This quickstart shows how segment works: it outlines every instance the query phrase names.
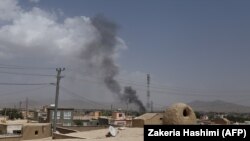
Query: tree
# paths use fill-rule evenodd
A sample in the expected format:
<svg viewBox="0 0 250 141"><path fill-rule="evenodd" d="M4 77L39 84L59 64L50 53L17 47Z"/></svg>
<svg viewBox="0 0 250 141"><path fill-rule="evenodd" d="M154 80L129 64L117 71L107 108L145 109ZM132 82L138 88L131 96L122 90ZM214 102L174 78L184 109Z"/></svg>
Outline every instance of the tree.
<svg viewBox="0 0 250 141"><path fill-rule="evenodd" d="M84 125L82 124L84 123L80 120L74 120L75 125L80 126Z"/></svg>
<svg viewBox="0 0 250 141"><path fill-rule="evenodd" d="M23 119L23 117L20 111L16 109L10 108L4 108L1 112L2 115L4 116L8 116L10 120L11 118L11 120L18 119Z"/></svg>
<svg viewBox="0 0 250 141"><path fill-rule="evenodd" d="M195 114L197 119L201 118L202 114L200 112L196 111L194 112Z"/></svg>

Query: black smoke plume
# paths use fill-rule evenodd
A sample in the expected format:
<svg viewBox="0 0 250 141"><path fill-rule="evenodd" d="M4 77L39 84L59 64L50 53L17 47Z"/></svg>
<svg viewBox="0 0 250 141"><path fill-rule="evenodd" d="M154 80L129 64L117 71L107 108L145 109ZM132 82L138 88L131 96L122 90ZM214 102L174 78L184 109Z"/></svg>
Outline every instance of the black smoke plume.
<svg viewBox="0 0 250 141"><path fill-rule="evenodd" d="M136 91L134 89L133 90L131 86L128 86L124 88L124 93L122 97L123 101L127 101L128 103L132 103L136 104L139 108L139 111L143 113L146 111L146 110L142 102L139 100L137 94L136 96Z"/></svg>
<svg viewBox="0 0 250 141"><path fill-rule="evenodd" d="M116 40L117 25L104 17L100 15L97 16L91 19L92 24L96 30L98 34L97 38L90 43L83 51L81 56L86 62L88 66L89 71L93 73L93 71L98 71L98 73L100 73L105 84L110 91L120 97L121 89L119 83L113 78L118 75L119 71L119 67L115 64L114 59L114 55L117 43L118 43L117 38Z"/></svg>
<svg viewBox="0 0 250 141"><path fill-rule="evenodd" d="M85 47L81 55L81 58L86 61L89 71L93 73L94 72L98 71L97 72L101 74L103 82L104 82L107 88L121 100L124 102L130 101L130 103L134 103L138 105L140 108L140 110L145 111L145 108L144 108L142 103L138 98L135 91L131 89L126 88L124 92L126 93L122 94L121 93L121 87L119 83L115 78L118 75L119 71L119 67L115 64L114 57L115 51L118 44L119 43L117 39L117 25L113 22L100 15L97 16L92 18L91 21L92 24L98 34L97 38L90 43L87 47Z"/></svg>

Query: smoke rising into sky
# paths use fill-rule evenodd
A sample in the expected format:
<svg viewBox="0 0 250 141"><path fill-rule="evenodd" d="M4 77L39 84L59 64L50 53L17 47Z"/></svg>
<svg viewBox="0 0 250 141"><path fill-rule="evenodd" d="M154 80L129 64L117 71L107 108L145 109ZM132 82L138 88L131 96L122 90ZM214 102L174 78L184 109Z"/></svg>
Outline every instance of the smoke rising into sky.
<svg viewBox="0 0 250 141"><path fill-rule="evenodd" d="M130 86L128 86L124 88L124 93L122 99L128 103L134 103L139 107L139 111L143 113L144 111L145 113L146 109L142 102L141 101L136 94L136 90L135 90Z"/></svg>
<svg viewBox="0 0 250 141"><path fill-rule="evenodd" d="M211 101L219 99L240 104L249 105L250 80L249 69L250 52L249 43L249 1L232 1L228 2L216 1L147 1L142 5L140 1L119 1L111 0L107 1L91 0L82 1L56 0L0 0L0 63L9 65L51 67L67 67L63 73L66 77L62 81L62 86L93 100L105 101L110 104L124 95L124 86L133 86L139 99L145 104L147 100L146 93L146 74L150 73L152 77L151 86L151 99L154 103L154 107L162 107L177 102L190 102L196 100ZM54 99L55 87L50 87L22 93L15 92L35 88L30 86L6 86L0 85L1 93L1 101L7 102L12 101L16 102L28 96L37 99L45 98ZM18 83L28 82L32 83L39 82L55 82L55 77L39 77L24 75L15 75L15 73L37 73L55 75L55 69L49 70L32 69L24 70L7 69L1 68L0 73L1 82ZM74 98L63 90L59 98ZM106 16L93 16L99 13ZM116 25L113 20L121 26ZM129 49L125 50L127 44Z"/></svg>
<svg viewBox="0 0 250 141"><path fill-rule="evenodd" d="M121 89L119 84L115 79L114 77L118 75L119 71L119 67L115 64L114 59L115 50L117 46L118 42L116 34L117 30L117 25L104 17L100 15L97 16L91 19L91 22L95 28L98 34L98 35L95 40L94 40L85 47L87 48L82 51L82 53L81 58L86 62L89 70L89 72L94 72L99 71L103 77L104 78L102 78L105 84L110 91L120 97L120 95Z"/></svg>
<svg viewBox="0 0 250 141"><path fill-rule="evenodd" d="M126 46L121 38L117 37L117 25L100 14L92 18L82 16L72 17L68 17L63 20L63 22L59 22L60 15L55 12L48 12L38 7L34 7L30 10L21 9L16 0L2 0L0 6L0 19L2 24L0 28L0 58L5 60L18 59L28 59L39 58L40 61L47 61L49 65L62 64L73 64L79 68L83 68L89 75L98 76L106 87L114 94L115 99L123 100L126 98L121 95L122 88L118 81L114 79L119 74L119 68L114 59L119 55L119 48L126 48ZM136 100L131 102L138 103L139 99L136 95ZM40 1L31 1L35 3Z"/></svg>
<svg viewBox="0 0 250 141"><path fill-rule="evenodd" d="M125 87L124 89L124 93L121 92L121 86L117 80L114 78L118 75L119 71L119 67L115 64L114 57L115 49L117 48L116 45L120 42L117 38L117 25L104 17L100 15L98 15L93 18L91 18L91 22L96 29L99 34L98 35L97 39L92 41L91 43L87 45L86 49L83 50L81 57L87 64L90 72L96 72L97 70L101 73L103 81L108 89L114 94L114 96L120 100L125 103L130 102L128 103L133 103L139 107L139 111L141 112L145 112L145 108L140 100L136 94L136 91L131 88L133 87Z"/></svg>

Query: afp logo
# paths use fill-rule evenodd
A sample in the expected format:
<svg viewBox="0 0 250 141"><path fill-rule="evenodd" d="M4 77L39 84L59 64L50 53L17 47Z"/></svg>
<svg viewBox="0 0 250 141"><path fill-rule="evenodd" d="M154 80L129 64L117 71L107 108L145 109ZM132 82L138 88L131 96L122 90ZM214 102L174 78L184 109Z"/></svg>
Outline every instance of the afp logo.
<svg viewBox="0 0 250 141"><path fill-rule="evenodd" d="M236 137L234 136L239 137L246 138L246 130L244 129L224 129L223 128L222 133L223 138L230 137Z"/></svg>

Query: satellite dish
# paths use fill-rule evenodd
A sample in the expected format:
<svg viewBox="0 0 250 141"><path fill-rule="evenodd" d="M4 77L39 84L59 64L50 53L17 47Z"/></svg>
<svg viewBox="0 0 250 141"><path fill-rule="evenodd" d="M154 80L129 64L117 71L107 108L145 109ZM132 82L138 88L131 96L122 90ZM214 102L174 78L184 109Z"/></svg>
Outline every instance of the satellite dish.
<svg viewBox="0 0 250 141"><path fill-rule="evenodd" d="M109 125L109 130L110 134L114 137L117 135L117 131L114 127L110 126Z"/></svg>

